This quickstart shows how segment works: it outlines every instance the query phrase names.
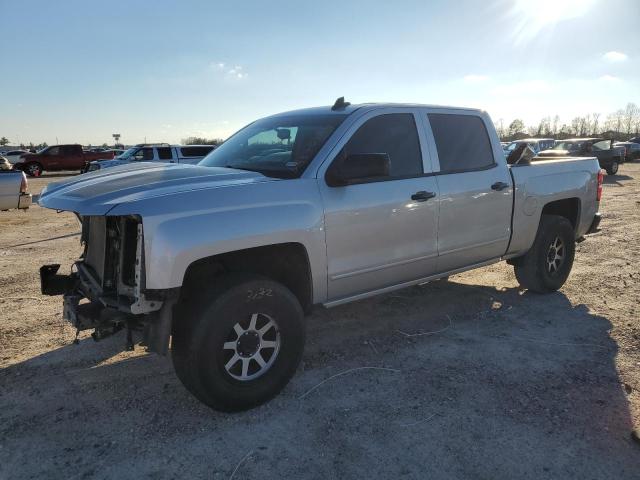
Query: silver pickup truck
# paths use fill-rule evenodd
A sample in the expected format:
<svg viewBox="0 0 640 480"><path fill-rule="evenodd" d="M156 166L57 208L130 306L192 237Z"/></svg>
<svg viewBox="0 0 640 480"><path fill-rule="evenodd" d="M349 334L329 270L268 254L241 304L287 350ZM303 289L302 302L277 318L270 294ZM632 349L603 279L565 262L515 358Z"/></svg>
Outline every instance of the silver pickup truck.
<svg viewBox="0 0 640 480"><path fill-rule="evenodd" d="M16 170L5 170L0 167L0 211L14 209L28 209L32 202L32 197L28 190L28 183L24 173ZM0 156L0 161L3 159Z"/></svg>
<svg viewBox="0 0 640 480"><path fill-rule="evenodd" d="M384 104L349 105L340 98L333 106L287 112L258 120L236 133L198 165L134 164L91 173L47 186L38 202L44 207L75 212L81 216L84 251L70 276L57 274L59 264L41 267L42 293L64 296L64 316L80 330L92 329L96 339L126 327L128 348L133 348L134 333L141 330L147 350L164 354L170 349L176 371L186 388L205 404L226 411L246 409L269 400L287 384L301 360L305 338L304 316L315 304L330 307L502 261L510 262L522 287L540 293L556 291L567 281L574 260L575 242L598 228L603 175L595 158L568 158L532 163L523 155L508 164L489 116L480 110L416 105Z"/></svg>

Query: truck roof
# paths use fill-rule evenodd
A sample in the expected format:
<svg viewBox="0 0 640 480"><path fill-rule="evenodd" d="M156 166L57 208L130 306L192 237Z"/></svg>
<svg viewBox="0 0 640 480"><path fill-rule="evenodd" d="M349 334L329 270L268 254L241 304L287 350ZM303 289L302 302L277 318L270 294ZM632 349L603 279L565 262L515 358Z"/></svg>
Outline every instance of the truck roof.
<svg viewBox="0 0 640 480"><path fill-rule="evenodd" d="M342 108L334 109L330 106L313 107L302 109L292 110L268 116L273 117L295 115L330 115L351 114L357 110L366 108L395 107L411 107L447 109L457 110L471 112L484 113L484 111L479 109L463 107L455 107L439 105L410 103L364 103L360 104L350 104Z"/></svg>
<svg viewBox="0 0 640 480"><path fill-rule="evenodd" d="M557 141L566 142L578 142L583 141L581 142L588 141L601 141L606 139L595 137L591 137L587 138L572 138L560 140Z"/></svg>

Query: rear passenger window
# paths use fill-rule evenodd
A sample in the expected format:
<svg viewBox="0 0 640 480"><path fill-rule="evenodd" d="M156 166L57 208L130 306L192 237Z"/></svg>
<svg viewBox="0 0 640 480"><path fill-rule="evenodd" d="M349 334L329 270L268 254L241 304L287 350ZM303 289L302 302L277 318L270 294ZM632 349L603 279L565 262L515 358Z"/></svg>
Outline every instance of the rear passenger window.
<svg viewBox="0 0 640 480"><path fill-rule="evenodd" d="M439 159L441 172L455 172L484 169L495 164L491 144L484 123L480 117L469 115L443 114L428 114L436 145Z"/></svg>
<svg viewBox="0 0 640 480"><path fill-rule="evenodd" d="M170 147L159 147L161 148L157 148L157 152L159 160L171 160L172 158L172 152Z"/></svg>
<svg viewBox="0 0 640 480"><path fill-rule="evenodd" d="M181 147L181 153L182 157L204 157L214 149L214 146L194 146L192 147Z"/></svg>
<svg viewBox="0 0 640 480"><path fill-rule="evenodd" d="M403 177L416 176L423 173L422 159L417 131L413 115L409 113L401 113L399 114L386 114L375 117L364 123L356 132L344 147L343 152L345 156L355 154L378 153L388 153L390 160L390 177Z"/></svg>

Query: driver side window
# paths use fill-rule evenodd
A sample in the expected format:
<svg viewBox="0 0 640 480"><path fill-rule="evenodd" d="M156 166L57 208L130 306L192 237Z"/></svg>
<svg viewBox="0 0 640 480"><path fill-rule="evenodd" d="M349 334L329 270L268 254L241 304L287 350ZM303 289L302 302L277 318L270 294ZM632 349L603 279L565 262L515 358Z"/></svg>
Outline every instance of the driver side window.
<svg viewBox="0 0 640 480"><path fill-rule="evenodd" d="M133 160L138 161L150 161L154 159L153 150L153 148L140 148L133 156Z"/></svg>
<svg viewBox="0 0 640 480"><path fill-rule="evenodd" d="M409 113L382 114L368 120L357 130L344 147L341 153L344 157L362 154L377 154L386 153L389 158L389 177L394 178L411 177L423 174L422 157L418 135L413 114Z"/></svg>

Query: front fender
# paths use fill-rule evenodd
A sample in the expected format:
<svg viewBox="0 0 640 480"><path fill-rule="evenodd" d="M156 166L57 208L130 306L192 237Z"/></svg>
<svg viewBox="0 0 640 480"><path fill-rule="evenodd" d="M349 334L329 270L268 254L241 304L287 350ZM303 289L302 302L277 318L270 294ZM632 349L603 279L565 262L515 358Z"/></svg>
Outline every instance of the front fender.
<svg viewBox="0 0 640 480"><path fill-rule="evenodd" d="M146 289L168 289L182 286L186 269L195 261L216 255L254 247L295 242L304 246L308 256L313 280L314 302L321 301L326 297L326 256L323 212L316 179L293 179L188 192L117 207L109 215L138 214L143 219Z"/></svg>

